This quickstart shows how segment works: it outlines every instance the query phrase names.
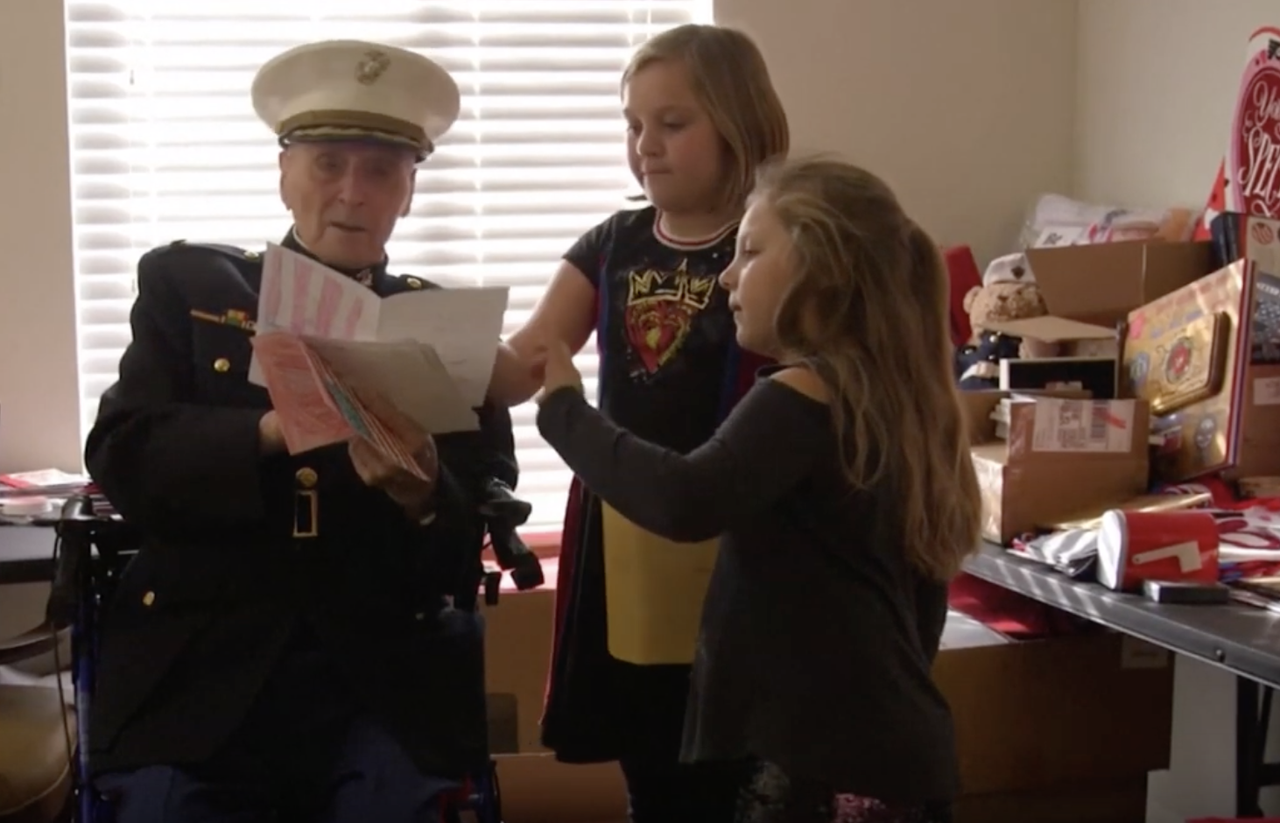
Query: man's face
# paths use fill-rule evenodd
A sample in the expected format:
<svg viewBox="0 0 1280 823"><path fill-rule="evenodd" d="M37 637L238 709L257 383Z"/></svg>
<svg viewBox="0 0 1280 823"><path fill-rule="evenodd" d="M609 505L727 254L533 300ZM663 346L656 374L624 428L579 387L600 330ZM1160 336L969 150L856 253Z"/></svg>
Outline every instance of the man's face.
<svg viewBox="0 0 1280 823"><path fill-rule="evenodd" d="M398 219L408 213L413 194L415 175L415 157L408 148L349 142L317 142L290 145L280 153L280 189L283 202L292 214L298 239L325 263L339 268L360 269L375 265L383 259L387 242Z"/></svg>

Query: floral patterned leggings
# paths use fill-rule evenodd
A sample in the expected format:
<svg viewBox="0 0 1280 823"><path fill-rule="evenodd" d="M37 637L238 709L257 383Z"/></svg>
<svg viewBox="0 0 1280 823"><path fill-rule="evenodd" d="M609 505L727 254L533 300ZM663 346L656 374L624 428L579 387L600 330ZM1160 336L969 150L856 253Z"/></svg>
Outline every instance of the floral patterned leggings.
<svg viewBox="0 0 1280 823"><path fill-rule="evenodd" d="M755 767L753 774L744 786L739 799L736 823L950 823L951 815L948 806L894 806L871 798L836 793L819 783L789 778L778 766L763 761Z"/></svg>

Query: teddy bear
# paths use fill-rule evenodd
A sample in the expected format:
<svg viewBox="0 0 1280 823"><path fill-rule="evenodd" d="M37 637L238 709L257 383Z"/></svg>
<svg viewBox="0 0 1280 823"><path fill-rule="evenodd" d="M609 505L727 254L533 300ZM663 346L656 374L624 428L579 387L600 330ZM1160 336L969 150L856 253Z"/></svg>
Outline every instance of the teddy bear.
<svg viewBox="0 0 1280 823"><path fill-rule="evenodd" d="M963 305L969 316L973 332L970 343L955 350L954 371L960 390L998 389L1000 360L1024 357L1046 357L1057 353L1054 345L1026 338L1021 338L991 329L992 324L1044 316L1050 313L1023 254L1017 253L997 258L988 267L983 276L982 285L973 287L965 296Z"/></svg>

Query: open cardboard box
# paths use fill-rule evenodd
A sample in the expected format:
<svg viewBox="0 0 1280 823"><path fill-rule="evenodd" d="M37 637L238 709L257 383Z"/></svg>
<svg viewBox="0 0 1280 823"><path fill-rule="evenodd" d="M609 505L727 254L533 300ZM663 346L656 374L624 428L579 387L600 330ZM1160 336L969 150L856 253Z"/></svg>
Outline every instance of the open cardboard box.
<svg viewBox="0 0 1280 823"><path fill-rule="evenodd" d="M1168 767L1172 692L1172 665L1166 652L1110 634L1018 643L954 611L949 617L934 675L953 709L964 794L956 805L956 823L1112 823L1140 819L1145 805L1147 771ZM550 650L555 590L546 588L522 593L506 592L497 607L486 610L486 663L492 703L515 706L515 716L490 718L495 725L516 728L520 750L496 755L506 823L595 823L626 820L625 786L616 764L574 765L560 763L536 744Z"/></svg>
<svg viewBox="0 0 1280 823"><path fill-rule="evenodd" d="M1211 245L1206 242L1127 241L1101 244L1026 249L1025 256L1050 313L1043 317L989 324L990 329L1017 336L1070 345L1064 353L1081 356L1117 356L1116 326L1132 310L1208 274L1212 269Z"/></svg>
<svg viewBox="0 0 1280 823"><path fill-rule="evenodd" d="M1009 392L975 391L960 393L983 504L982 530L984 538L1005 545L1018 535L1036 530L1042 524L1066 519L1082 509L1129 500L1147 489L1149 477L1149 404L1138 400L1089 401L1068 393L1038 393L1038 400L1013 404L1007 439L998 439L992 413ZM1063 402L1084 403L1086 413L1094 403L1106 403L1107 430L1104 443L1088 438L1091 419L1073 420L1076 431L1065 433L1084 437L1064 437L1046 428L1065 429L1057 410Z"/></svg>
<svg viewBox="0 0 1280 823"><path fill-rule="evenodd" d="M955 805L955 823L1124 823L1145 818L1147 772L1169 768L1171 746L1173 666L1170 653L1135 639L1109 633L1016 642L959 613L950 613L933 674L951 707L955 723L963 793Z"/></svg>
<svg viewBox="0 0 1280 823"><path fill-rule="evenodd" d="M504 575L498 603L494 606L483 606L485 620L485 658L490 730L490 749L496 756L545 751L540 742L540 724L552 646L554 625L556 561L544 559L542 563L545 578L551 582L539 588L523 592L516 591L508 576Z"/></svg>

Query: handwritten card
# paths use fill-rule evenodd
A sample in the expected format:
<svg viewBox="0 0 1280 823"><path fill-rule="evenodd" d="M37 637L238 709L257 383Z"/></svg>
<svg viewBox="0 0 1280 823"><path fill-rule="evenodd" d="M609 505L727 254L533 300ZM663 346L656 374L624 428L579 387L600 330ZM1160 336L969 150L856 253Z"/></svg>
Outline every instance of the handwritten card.
<svg viewBox="0 0 1280 823"><path fill-rule="evenodd" d="M309 335L350 340L376 339L380 298L370 289L306 256L270 243L263 259L263 270L256 326L270 330L285 330L297 335Z"/></svg>
<svg viewBox="0 0 1280 823"><path fill-rule="evenodd" d="M296 454L347 440L352 436L351 427L332 402L316 371L316 359L300 337L287 333L258 333L252 339L255 358L261 365L273 407L280 419L283 434L289 453Z"/></svg>
<svg viewBox="0 0 1280 823"><path fill-rule="evenodd" d="M318 355L341 381L362 397L379 398L409 423L432 435L479 429L478 418L472 406L465 401L459 388L449 375L439 356L431 346L411 341L365 343L314 338L304 338L310 349Z"/></svg>
<svg viewBox="0 0 1280 823"><path fill-rule="evenodd" d="M378 332L380 340L411 340L428 346L437 353L448 375L458 387L464 401L473 408L483 403L494 367L508 298L507 288L456 288L400 293L382 300Z"/></svg>
<svg viewBox="0 0 1280 823"><path fill-rule="evenodd" d="M317 339L369 346L365 355L357 355L358 346L330 347L327 354L347 362L359 358L363 369L373 370L364 379L398 406L407 397L409 374L431 381L413 401L413 412L400 408L437 434L439 425L454 431L459 421L424 423L426 396L448 405L441 414L448 417L456 413L447 383L452 385L468 408L482 405L496 358L508 297L506 287L430 289L400 293L384 299L359 283L299 253L270 243L264 256L263 277L256 323L259 335L281 330L306 339L313 348ZM250 382L268 385L256 348L250 371ZM418 354L411 357L402 351L374 345L407 342L418 344ZM397 368L385 363L374 368L376 351L388 356L398 351ZM344 379L353 378L354 370L346 369Z"/></svg>
<svg viewBox="0 0 1280 823"><path fill-rule="evenodd" d="M251 343L260 360L274 408L280 420L287 450L295 454L357 438L364 439L398 467L421 478L426 478L413 455L424 444L425 431L400 416L377 394L364 394L344 380L322 355L309 345L306 339L288 332L268 332L255 335Z"/></svg>
<svg viewBox="0 0 1280 823"><path fill-rule="evenodd" d="M365 440L397 467L421 479L426 480L425 474L412 454L423 444L419 432L397 432L389 421L395 419L389 416L387 422L372 412L366 404L366 400L339 379L322 359L316 358L317 372L331 402L338 411L354 436Z"/></svg>

